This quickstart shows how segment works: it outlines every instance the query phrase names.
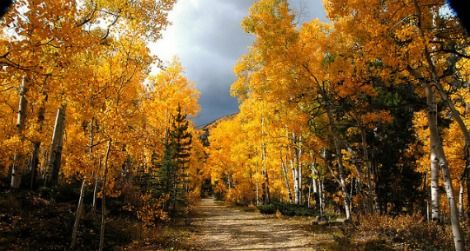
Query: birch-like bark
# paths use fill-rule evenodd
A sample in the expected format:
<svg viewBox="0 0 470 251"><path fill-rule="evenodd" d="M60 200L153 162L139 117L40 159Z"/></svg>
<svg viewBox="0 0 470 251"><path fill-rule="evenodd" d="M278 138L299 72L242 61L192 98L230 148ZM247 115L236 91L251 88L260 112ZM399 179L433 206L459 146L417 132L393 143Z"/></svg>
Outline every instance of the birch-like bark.
<svg viewBox="0 0 470 251"><path fill-rule="evenodd" d="M298 205L302 203L302 192L301 194L302 186L302 178L301 173L302 169L301 162L301 154L302 156L301 146L299 143L298 137L296 137L295 133L292 133L292 141L294 148L294 160L291 160L291 167L293 175L294 183L294 202L297 206ZM295 161L295 166L294 164Z"/></svg>
<svg viewBox="0 0 470 251"><path fill-rule="evenodd" d="M296 158L296 150L295 135L293 132L292 135L292 143L294 147L293 152L289 146L290 143L287 144L287 149L286 160L286 162L288 157L289 159L290 169L291 169L293 182L293 189L294 199L293 197L294 204L298 205L299 203L299 192L298 179L299 179L298 175L298 171L296 167L295 166L294 161ZM291 141L290 134L286 127L286 138L287 138L289 142Z"/></svg>
<svg viewBox="0 0 470 251"><path fill-rule="evenodd" d="M26 119L26 113L27 101L26 97L28 80L27 77L24 77L21 83L19 93L19 101L17 117L16 128L16 132L22 142L24 137L23 138L22 132L24 128ZM22 156L18 151L14 153L13 164L11 171L11 187L15 189L19 188L21 184L22 172L23 171L20 162L22 162Z"/></svg>
<svg viewBox="0 0 470 251"><path fill-rule="evenodd" d="M444 186L446 193L450 210L451 224L454 242L455 250L458 251L465 251L465 246L462 231L460 227L460 223L451 180L449 171L448 164L444 151L439 133L436 116L437 114L432 87L428 83L425 86L428 108L428 122L430 133L430 138L431 152L434 152L435 157L438 161L439 166L443 173L444 179Z"/></svg>
<svg viewBox="0 0 470 251"><path fill-rule="evenodd" d="M58 181L58 177L60 169L62 153L63 138L65 127L65 105L61 105L58 109L56 117L54 129L52 139L49 158L48 163L48 174L46 178L46 185L51 187L57 185Z"/></svg>
<svg viewBox="0 0 470 251"><path fill-rule="evenodd" d="M464 181L461 179L459 182L459 191L458 206L458 210L460 219L463 219L464 217Z"/></svg>
<svg viewBox="0 0 470 251"><path fill-rule="evenodd" d="M79 199L76 211L75 219L72 234L71 242L70 246L70 250L73 250L75 248L78 232L81 216L81 214L83 210L83 206L84 196L86 188L86 177L83 177L83 178L80 191ZM88 146L89 156L93 164L93 156L94 134L94 119L92 118L90 123L89 134L89 144Z"/></svg>
<svg viewBox="0 0 470 251"><path fill-rule="evenodd" d="M329 120L328 127L331 136L333 140L333 144L335 149L336 156L338 163L338 173L339 183L342 190L343 196L343 201L345 212L346 219L351 219L350 206L350 200L345 181L344 176L344 171L343 160L342 155L337 136L336 123L328 100L326 100L327 104L326 106L327 110L328 122ZM324 98L327 99L326 95Z"/></svg>
<svg viewBox="0 0 470 251"><path fill-rule="evenodd" d="M311 165L311 182L310 186L312 190L313 196L316 203L319 201L317 201L318 191L316 179L316 171L315 167L316 165L316 161L315 159ZM310 208L310 188L309 190L309 202L308 204Z"/></svg>
<svg viewBox="0 0 470 251"><path fill-rule="evenodd" d="M443 172L444 180L444 185L450 210L451 221L455 250L460 251L465 250L465 245L458 215L458 212L454 196L450 174L447 161L442 144L442 139L440 138L438 126L431 117L433 114L428 111L429 126L431 134L431 147L435 147L435 151L439 160L439 166ZM428 65L432 80L441 96L446 102L447 106L451 109L453 118L457 121L464 135L466 149L466 159L470 158L469 149L470 135L465 125L458 112L455 108L452 103L443 90L438 77L436 68L431 56L423 29L422 24L422 15L420 7L418 4L417 0L413 0L414 8L415 6L416 16L418 20L417 25L419 34L424 44L424 55ZM427 104L430 111L434 108L434 94L432 88L429 83L425 83L425 88L427 100ZM470 162L467 159L467 166Z"/></svg>
<svg viewBox="0 0 470 251"><path fill-rule="evenodd" d="M301 162L302 154L302 138L300 135L298 142L297 150L298 154L297 155L298 181L298 191L299 195L298 196L299 200L299 204L301 204L303 203L302 196L303 198L302 191L302 160Z"/></svg>
<svg viewBox="0 0 470 251"><path fill-rule="evenodd" d="M435 148L431 147L430 152L430 158L431 180L430 184L431 188L431 219L434 221L439 221L440 219L440 209L439 211L440 204L440 196L438 182L439 184L439 169L438 160ZM432 112L434 115L429 115L435 118L435 112ZM436 120L433 118L429 118L434 120ZM437 123L433 121L432 123Z"/></svg>
<svg viewBox="0 0 470 251"><path fill-rule="evenodd" d="M77 238L79 226L80 216L81 218L81 213L83 210L83 203L84 197L85 185L86 183L84 178L82 181L79 199L76 211L76 214L74 223L73 227L72 236L70 247L70 250L74 250L76 245Z"/></svg>
<svg viewBox="0 0 470 251"><path fill-rule="evenodd" d="M298 205L299 203L299 192L298 181L299 177L298 176L298 171L296 167L295 169L294 161L292 160L290 160L291 169L293 177L294 193L294 204Z"/></svg>
<svg viewBox="0 0 470 251"><path fill-rule="evenodd" d="M328 120L328 131L332 138L336 154L336 157L338 161L338 176L339 184L342 190L343 196L343 201L345 212L346 217L349 221L351 214L349 204L350 200L345 182L344 175L344 170L343 161L340 144L337 134L336 122L333 116L333 109L332 104L326 89L322 87L320 82L316 76L310 70L307 65L303 65L304 69L310 74L312 80L317 86L318 91L319 91L322 97Z"/></svg>
<svg viewBox="0 0 470 251"><path fill-rule="evenodd" d="M292 133L292 143L294 147L293 150L293 154L291 151L290 166L291 170L293 179L294 197L294 204L298 205L300 201L299 196L299 184L298 180L299 180L298 170L296 167L297 163L293 163L298 160L297 155L296 143L295 140L296 138L294 133ZM287 137L289 140L289 134L287 131ZM290 149L288 146L288 151L289 153Z"/></svg>

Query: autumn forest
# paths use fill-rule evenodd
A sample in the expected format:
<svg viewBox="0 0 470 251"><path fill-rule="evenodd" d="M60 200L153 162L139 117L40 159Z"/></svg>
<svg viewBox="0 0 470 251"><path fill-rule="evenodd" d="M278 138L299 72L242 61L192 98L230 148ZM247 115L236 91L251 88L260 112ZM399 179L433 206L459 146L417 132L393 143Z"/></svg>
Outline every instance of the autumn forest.
<svg viewBox="0 0 470 251"><path fill-rule="evenodd" d="M0 240L0 250L450 250L465 251L470 244L470 40L463 21L445 0L322 0L328 20L313 19L301 24L287 0L254 0L240 25L254 40L232 69L237 79L231 84L230 94L238 100L240 111L201 126L193 122L200 110L198 85L186 77L183 65L177 56L169 63L150 52L149 44L161 39L164 30L171 26L169 16L177 0L15 0L0 20Z"/></svg>

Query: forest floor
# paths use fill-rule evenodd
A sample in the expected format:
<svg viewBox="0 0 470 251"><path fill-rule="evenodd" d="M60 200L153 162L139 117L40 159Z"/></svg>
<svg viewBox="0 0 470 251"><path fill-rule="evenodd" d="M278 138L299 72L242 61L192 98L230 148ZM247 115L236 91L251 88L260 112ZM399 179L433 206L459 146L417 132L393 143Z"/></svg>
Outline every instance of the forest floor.
<svg viewBox="0 0 470 251"><path fill-rule="evenodd" d="M234 207L212 199L203 199L193 206L189 214L179 216L168 222L144 229L139 221L122 211L117 200L109 200L105 239L105 250L242 250L403 250L399 244L406 242L415 243L417 247L451 247L452 243L451 238L443 243L442 235L450 238L451 234L447 228L437 227L432 228L411 218L406 221L387 218L366 219L368 225L359 229L353 224L337 224L313 225L314 217L286 217L279 214L269 215L260 214L255 207ZM67 250L70 243L70 239L75 213L77 193L66 194L58 193L53 199L40 193L27 191L12 192L0 189L0 250ZM76 250L97 250L100 225L99 217L86 213L81 221ZM417 250L445 250L448 248L417 248ZM389 224L382 227L380 222ZM395 222L394 226L387 226ZM89 212L89 207L84 212Z"/></svg>
<svg viewBox="0 0 470 251"><path fill-rule="evenodd" d="M192 249L197 250L337 250L337 245L331 232L323 231L312 231L311 219L304 217L289 217L285 218L281 217L263 215L257 212L250 212L243 208L228 207L221 202L212 199L202 199L198 205L194 208L190 224L192 228L192 233L189 238L189 242Z"/></svg>

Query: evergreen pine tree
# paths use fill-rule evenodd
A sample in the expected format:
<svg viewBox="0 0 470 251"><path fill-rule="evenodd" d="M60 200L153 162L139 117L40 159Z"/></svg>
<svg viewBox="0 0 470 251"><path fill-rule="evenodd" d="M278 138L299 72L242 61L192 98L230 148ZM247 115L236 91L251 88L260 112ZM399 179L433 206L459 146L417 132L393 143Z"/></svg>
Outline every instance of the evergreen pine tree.
<svg viewBox="0 0 470 251"><path fill-rule="evenodd" d="M186 202L188 190L188 167L192 141L192 134L188 131L189 123L185 114L182 114L180 105L178 106L176 115L173 119L171 128L167 131L164 144L164 150L160 172L160 186L163 193L169 195L170 200L167 204L166 209L174 212L178 204L185 204Z"/></svg>

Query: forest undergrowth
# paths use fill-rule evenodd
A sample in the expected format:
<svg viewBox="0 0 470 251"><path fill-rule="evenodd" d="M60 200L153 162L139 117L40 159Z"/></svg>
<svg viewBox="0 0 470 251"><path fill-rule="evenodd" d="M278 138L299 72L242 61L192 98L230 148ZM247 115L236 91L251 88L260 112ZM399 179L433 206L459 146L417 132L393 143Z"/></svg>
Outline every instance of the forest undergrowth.
<svg viewBox="0 0 470 251"><path fill-rule="evenodd" d="M70 245L77 200L80 188L79 184L71 184L60 186L54 191L9 191L3 182L0 188L0 244L1 250L69 250ZM188 250L188 240L191 229L187 222L188 214L182 212L170 219L151 226L147 226L133 214L125 210L125 203L120 197L108 201L106 218L107 230L105 235L106 243L104 250L134 250L138 249L153 250L163 250L167 248L173 248L177 250ZM88 205L84 210L77 239L75 250L97 250L99 246L100 223L101 219L99 213L93 213ZM84 200L92 199L89 193ZM99 201L96 211L101 211Z"/></svg>

